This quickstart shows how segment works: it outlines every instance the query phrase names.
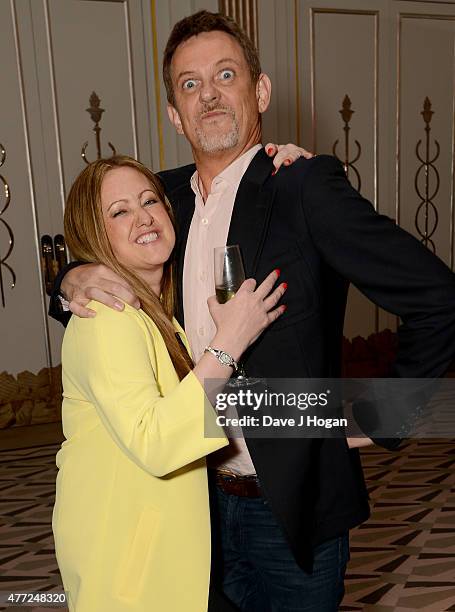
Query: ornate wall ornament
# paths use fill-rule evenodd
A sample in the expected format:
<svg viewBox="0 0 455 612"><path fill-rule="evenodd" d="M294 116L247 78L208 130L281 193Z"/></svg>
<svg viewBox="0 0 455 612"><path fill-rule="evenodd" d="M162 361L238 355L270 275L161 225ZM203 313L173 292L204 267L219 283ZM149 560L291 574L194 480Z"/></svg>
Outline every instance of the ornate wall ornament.
<svg viewBox="0 0 455 612"><path fill-rule="evenodd" d="M0 174L0 192L3 192L4 202L3 207L0 201L0 223L7 232L8 244L6 248L6 253L2 256L0 251L0 294L3 308L6 306L5 297L5 291L3 273L3 269L7 269L11 277L11 289L15 287L16 281L16 276L14 271L10 265L5 261L9 258L14 247L14 235L11 228L2 216L8 208L11 201L11 193L10 188L6 180L2 174ZM0 145L0 168L4 165L6 158L6 151L1 143Z"/></svg>
<svg viewBox="0 0 455 612"><path fill-rule="evenodd" d="M355 111L351 107L352 103L347 93L343 99L342 108L339 112L341 115L344 125L343 129L345 133L344 152L344 158L342 159L339 157L336 151L339 139L336 140L333 146L333 153L343 164L348 177L351 169L354 173L357 180L356 188L360 193L361 187L361 179L359 171L354 165L359 159L361 155L361 144L356 139L354 142L357 148L357 153L353 160L349 159L351 154L350 147L350 122Z"/></svg>
<svg viewBox="0 0 455 612"><path fill-rule="evenodd" d="M101 147L101 140L100 136L101 128L99 124L105 109L100 107L100 100L96 93L93 91L89 99L90 107L85 110L89 113L92 120L95 124L93 128L95 135L97 154L97 159L102 158ZM88 141L86 141L83 146L81 151L81 155L86 164L90 163L86 156L86 150L88 145ZM111 149L112 155L116 155L116 150L112 144L108 141L108 145Z"/></svg>
<svg viewBox="0 0 455 612"><path fill-rule="evenodd" d="M434 111L431 110L432 106L430 99L426 97L424 103L423 110L421 112L425 125L425 152L423 157L420 150L422 143L422 138L418 141L415 151L417 159L421 162L417 170L414 183L416 192L421 200L417 208L415 218L415 226L423 244L436 254L436 247L432 238L437 228L439 219L438 215L438 211L433 201L439 191L440 183L440 175L434 163L438 158L440 153L440 146L438 141L434 139L435 152L431 158L430 149L430 137L431 129L430 125Z"/></svg>

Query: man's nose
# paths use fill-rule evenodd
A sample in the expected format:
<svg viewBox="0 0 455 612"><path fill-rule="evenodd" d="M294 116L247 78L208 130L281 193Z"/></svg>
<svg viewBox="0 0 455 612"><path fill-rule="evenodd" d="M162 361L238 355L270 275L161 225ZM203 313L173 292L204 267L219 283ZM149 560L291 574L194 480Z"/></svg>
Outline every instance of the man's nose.
<svg viewBox="0 0 455 612"><path fill-rule="evenodd" d="M200 89L200 97L202 102L206 103L212 103L220 99L220 92L213 83L214 82L209 81L203 84Z"/></svg>

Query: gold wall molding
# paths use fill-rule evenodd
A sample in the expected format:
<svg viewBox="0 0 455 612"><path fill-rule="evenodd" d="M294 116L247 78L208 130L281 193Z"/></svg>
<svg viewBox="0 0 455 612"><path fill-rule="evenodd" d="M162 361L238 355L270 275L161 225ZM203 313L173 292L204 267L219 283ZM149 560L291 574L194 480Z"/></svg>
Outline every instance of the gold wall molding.
<svg viewBox="0 0 455 612"><path fill-rule="evenodd" d="M1 256L0 252L0 293L2 305L4 308L6 306L4 281L3 276L3 267L11 274L11 289L15 288L16 278L15 273L11 266L6 262L14 248L14 235L10 226L2 216L9 207L11 200L11 191L9 185L3 175L0 173L0 184L3 188L4 200L3 207L0 200L0 223L6 231L8 236L8 242L5 255ZM2 144L0 144L0 168L3 166L6 160L6 151Z"/></svg>
<svg viewBox="0 0 455 612"><path fill-rule="evenodd" d="M299 60L300 56L300 50L299 25L300 21L299 16L299 0L294 0L294 51L295 73L296 101L296 126L297 144L301 146L301 120L300 107L301 103L300 90L300 64Z"/></svg>
<svg viewBox="0 0 455 612"><path fill-rule="evenodd" d="M62 386L61 379L61 365L54 367L41 369L36 375L26 370L14 376L5 372L0 372L0 429L4 429L19 426L61 421Z"/></svg>
<svg viewBox="0 0 455 612"><path fill-rule="evenodd" d="M29 132L28 108L25 93L24 74L19 37L17 12L15 3L11 1L11 9L13 28L13 32L16 60L16 67L18 79L21 112L22 120L22 131L25 147L25 156L29 189L31 209L31 214L33 222L34 240L35 244L36 268L38 272L41 268L41 259L40 255L38 219L35 186L32 164L31 148ZM43 328L45 331L45 341L46 359L49 366L52 366L52 359L47 308L47 304L44 289L44 284L40 282L39 286L41 301L41 312Z"/></svg>
<svg viewBox="0 0 455 612"><path fill-rule="evenodd" d="M451 176L450 205L450 262L449 264L452 271L454 268L454 241L455 227L454 229L455 221L454 217L455 211L455 174L454 170L455 162L455 40L454 38L453 53L453 76L452 89L453 93L452 108L452 115L453 119L452 126L452 153Z"/></svg>
<svg viewBox="0 0 455 612"><path fill-rule="evenodd" d="M400 147L401 131L401 62L402 54L401 50L402 38L402 24L405 19L442 20L451 21L455 21L455 16L451 15L437 14L428 13L424 14L418 13L398 13L397 42L396 47L397 53L396 112L396 133L395 137L396 141L396 161L395 174L396 178L395 189L395 216L397 224L400 224L401 204L400 190L401 182ZM455 77L453 83L454 98L453 99L453 121L452 130L453 152L451 168L451 206L450 233L450 266L453 271L454 263L454 209L455 187L454 171L455 159ZM453 62L454 72L455 70L455 46L454 44Z"/></svg>
<svg viewBox="0 0 455 612"><path fill-rule="evenodd" d="M66 193L61 140L61 136L59 112L59 106L57 92L57 84L55 74L55 67L53 45L53 39L51 23L49 0L43 0L44 14L45 18L48 53L49 69L50 67L53 118L54 118L58 166L60 179L60 190L62 206L62 210L64 213L66 200ZM103 1L116 2L123 5L124 11L126 41L127 45L128 72L131 114L133 146L134 151L133 156L138 158L138 136L136 110L134 87L134 75L131 42L131 27L128 0L105 0ZM88 160L83 157L84 161Z"/></svg>
<svg viewBox="0 0 455 612"><path fill-rule="evenodd" d="M131 40L131 29L130 8L128 0L124 0L123 4L125 23L125 30L127 41L128 69L130 102L132 127L134 158L138 159L139 154L138 141L138 134L137 117L135 93L135 86L133 60L133 52Z"/></svg>
<svg viewBox="0 0 455 612"><path fill-rule="evenodd" d="M316 93L315 54L316 36L315 19L316 15L321 14L362 16L369 16L374 18L375 29L374 46L374 107L373 111L374 119L374 175L373 179L374 187L374 192L373 201L375 209L378 210L379 164L379 160L378 137L379 133L378 116L378 101L379 79L378 61L379 55L379 10L373 10L336 9L326 8L318 8L310 7L310 93L312 136L312 151L317 153L317 144L316 127L317 123L316 102ZM300 106L297 106L297 113L300 114ZM300 124L300 118L297 119L299 126ZM297 20L297 13L295 17Z"/></svg>
<svg viewBox="0 0 455 612"><path fill-rule="evenodd" d="M366 16L374 19L374 52L373 97L373 121L374 125L373 138L373 158L374 162L373 181L373 203L375 210L379 212L379 112L378 108L379 102L379 24L380 10L374 10L323 8L310 7L309 11L310 43L310 93L311 137L311 150L317 154L317 130L316 85L317 78L316 71L316 19L317 15L351 16ZM375 305L374 314L374 331L379 332L379 308ZM301 125L300 112L300 104L297 99L297 124ZM294 16L297 22L297 11ZM344 60L349 62L349 57Z"/></svg>
<svg viewBox="0 0 455 612"><path fill-rule="evenodd" d="M397 1L415 3L417 2L426 4L434 7L435 4L440 5L446 5L453 6L454 4L454 0L437 0L437 3L432 0L399 0Z"/></svg>
<svg viewBox="0 0 455 612"><path fill-rule="evenodd" d="M257 50L259 47L258 22L258 4L257 0L219 0L219 11L235 20L247 33Z"/></svg>
<svg viewBox="0 0 455 612"><path fill-rule="evenodd" d="M52 112L55 130L55 143L57 154L57 164L60 184L59 187L62 213L64 213L66 200L66 192L61 139L60 120L58 109L59 108L57 96L57 86L55 74L55 69L52 32L51 27L49 0L43 0L43 4L45 20L47 45L49 69L50 73L50 79L52 103Z"/></svg>
<svg viewBox="0 0 455 612"><path fill-rule="evenodd" d="M156 0L151 0L151 12L152 34L153 67L154 75L155 97L156 115L158 131L159 151L159 162L161 170L165 169L165 160L164 141L161 107L160 63L158 55L158 40L157 29L156 6Z"/></svg>

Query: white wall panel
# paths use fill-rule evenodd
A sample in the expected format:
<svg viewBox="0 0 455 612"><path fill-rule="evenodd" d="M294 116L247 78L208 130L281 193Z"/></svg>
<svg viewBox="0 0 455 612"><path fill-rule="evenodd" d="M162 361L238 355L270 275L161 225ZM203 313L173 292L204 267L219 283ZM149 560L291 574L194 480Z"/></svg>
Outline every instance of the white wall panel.
<svg viewBox="0 0 455 612"><path fill-rule="evenodd" d="M0 211L5 210L1 216L13 235L14 247L6 262L13 270L16 276L16 287L11 288L12 279L8 270L1 263L5 259L10 243L9 233L4 224L0 222L0 270L3 282L5 302L4 308L0 297L0 370L15 374L24 370L35 372L43 367L51 365L47 329L46 306L41 286L38 241L38 224L34 180L31 172L30 137L30 114L34 111L27 106L23 89L24 67L16 33L16 17L14 4L0 2L0 55L3 65L11 68L2 71L1 88L2 103L0 110L0 142L6 150L6 159L0 170L9 187L11 201L6 209L4 185L0 181ZM28 26L28 34L31 38L30 21L22 25Z"/></svg>
<svg viewBox="0 0 455 612"><path fill-rule="evenodd" d="M453 164L454 130L455 15L441 15L435 10L424 14L400 12L398 45L399 67L398 97L399 113L398 135L400 154L400 165L398 177L397 217L401 226L421 239L414 222L418 207L422 200L416 191L415 180L424 199L427 187L438 217L437 220L432 205L423 206L418 218L421 231L425 233L425 210L428 211L428 231L435 230L431 237L438 255L449 265L453 265ZM429 124L430 132L429 160L437 158L429 168L427 182L425 166L417 178L417 172L421 163L416 154L416 145L421 139L420 154L426 160L426 125L422 116L424 101L428 97L431 102L433 115ZM441 148L438 156L436 140Z"/></svg>
<svg viewBox="0 0 455 612"><path fill-rule="evenodd" d="M166 108L167 104L165 89L162 79L162 59L167 40L175 23L181 19L199 10L206 9L214 12L218 11L218 0L208 0L204 2L195 0L171 0L167 2L160 0L152 0L152 10L154 14L154 20L157 24L155 33L156 39L156 62L158 66L159 79L155 86L159 88L160 112L158 129L162 132L162 141L161 168L171 168L191 163L193 159L190 147L184 137L177 135L174 128L169 121Z"/></svg>

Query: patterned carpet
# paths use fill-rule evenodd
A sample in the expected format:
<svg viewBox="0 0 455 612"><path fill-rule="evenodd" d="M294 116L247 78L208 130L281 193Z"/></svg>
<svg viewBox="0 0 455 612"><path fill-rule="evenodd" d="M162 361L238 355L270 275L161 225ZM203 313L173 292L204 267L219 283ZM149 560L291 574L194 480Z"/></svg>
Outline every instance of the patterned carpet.
<svg viewBox="0 0 455 612"><path fill-rule="evenodd" d="M452 441L440 439L412 441L406 444L400 452L392 453L373 447L361 452L373 509L371 520L351 532L351 557L346 584L346 593L341 610L352 612L358 610L381 612L429 611L434 612L455 611L455 447ZM63 592L54 555L51 522L56 472L55 455L60 445L51 444L38 447L0 452L0 592ZM4 606L0 605L0 609L30 612L57 608Z"/></svg>
<svg viewBox="0 0 455 612"><path fill-rule="evenodd" d="M399 452L391 453L372 447L364 451L362 460L372 503L372 515L369 521L351 532L351 560L349 565L346 596L341 610L372 610L376 612L417 610L434 612L455 611L455 447L452 440L438 439L411 441Z"/></svg>

